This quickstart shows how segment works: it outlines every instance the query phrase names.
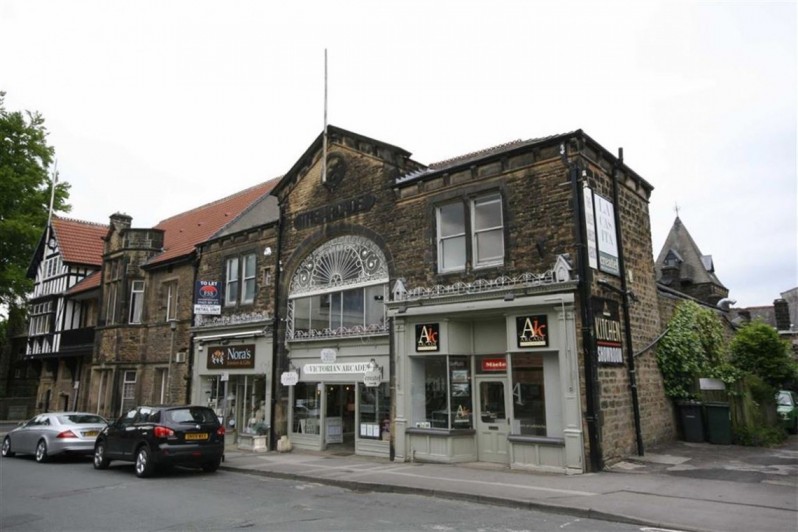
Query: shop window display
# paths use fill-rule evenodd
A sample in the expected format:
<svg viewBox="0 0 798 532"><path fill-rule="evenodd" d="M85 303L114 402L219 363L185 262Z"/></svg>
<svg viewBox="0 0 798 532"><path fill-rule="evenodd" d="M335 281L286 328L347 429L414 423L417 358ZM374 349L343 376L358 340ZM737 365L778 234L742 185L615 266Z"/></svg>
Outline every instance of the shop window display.
<svg viewBox="0 0 798 532"><path fill-rule="evenodd" d="M470 358L463 356L428 356L413 358L413 382L424 383L423 387L413 386L413 414L414 426L418 428L469 429L473 427L472 409L473 411Z"/></svg>
<svg viewBox="0 0 798 532"><path fill-rule="evenodd" d="M316 383L309 383L299 382L294 388L293 425L293 432L303 434L316 435L320 435L320 400Z"/></svg>
<svg viewBox="0 0 798 532"><path fill-rule="evenodd" d="M546 436L547 432L546 425L545 390L543 362L543 356L539 354L517 354L512 356L512 383L513 423L512 432L515 434L537 436Z"/></svg>
<svg viewBox="0 0 798 532"><path fill-rule="evenodd" d="M360 398L359 413L359 438L390 440L390 395L389 388L387 383L382 383L376 387L367 387L363 385L359 385Z"/></svg>

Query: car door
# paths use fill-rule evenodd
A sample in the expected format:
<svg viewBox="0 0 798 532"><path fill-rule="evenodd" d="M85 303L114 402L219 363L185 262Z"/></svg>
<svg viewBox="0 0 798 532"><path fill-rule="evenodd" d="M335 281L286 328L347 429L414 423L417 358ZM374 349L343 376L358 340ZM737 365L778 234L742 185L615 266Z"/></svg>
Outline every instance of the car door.
<svg viewBox="0 0 798 532"><path fill-rule="evenodd" d="M116 420L113 424L109 425L106 435L106 453L109 458L125 458L133 451L128 449L130 445L131 435L134 430L134 422L137 415L137 409L133 409Z"/></svg>
<svg viewBox="0 0 798 532"><path fill-rule="evenodd" d="M18 433L17 442L12 442L12 444L16 443L16 448L23 453L32 453L34 452L37 440L38 429L45 417L44 413L36 416L23 425Z"/></svg>

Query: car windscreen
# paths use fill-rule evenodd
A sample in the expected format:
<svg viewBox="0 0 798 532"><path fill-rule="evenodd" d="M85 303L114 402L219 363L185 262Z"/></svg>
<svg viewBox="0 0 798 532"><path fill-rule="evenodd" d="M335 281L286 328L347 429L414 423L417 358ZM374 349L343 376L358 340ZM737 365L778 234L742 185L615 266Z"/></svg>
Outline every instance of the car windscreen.
<svg viewBox="0 0 798 532"><path fill-rule="evenodd" d="M784 392L780 392L777 396L777 404L781 406L793 406L791 398L789 393Z"/></svg>
<svg viewBox="0 0 798 532"><path fill-rule="evenodd" d="M70 414L66 415L59 415L58 419L61 424L105 424L106 420L100 416L89 414Z"/></svg>
<svg viewBox="0 0 798 532"><path fill-rule="evenodd" d="M168 421L175 423L218 423L218 418L212 410L205 408L194 407L192 408L176 409L167 411L165 414Z"/></svg>

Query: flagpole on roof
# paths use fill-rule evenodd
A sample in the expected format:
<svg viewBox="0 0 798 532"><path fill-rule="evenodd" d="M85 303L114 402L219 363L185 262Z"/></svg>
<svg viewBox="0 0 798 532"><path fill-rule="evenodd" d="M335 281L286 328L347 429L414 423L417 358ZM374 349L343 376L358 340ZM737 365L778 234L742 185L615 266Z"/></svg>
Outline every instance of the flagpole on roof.
<svg viewBox="0 0 798 532"><path fill-rule="evenodd" d="M45 246L49 246L51 229L51 224L53 212L55 190L58 182L57 160L55 160L54 165L51 182L51 196L49 206L48 217L46 229L45 241ZM46 250L45 253L46 256Z"/></svg>
<svg viewBox="0 0 798 532"><path fill-rule="evenodd" d="M323 167L322 176L322 182L326 184L327 170L327 98L327 50L325 47L324 54L324 119L323 142L322 163Z"/></svg>

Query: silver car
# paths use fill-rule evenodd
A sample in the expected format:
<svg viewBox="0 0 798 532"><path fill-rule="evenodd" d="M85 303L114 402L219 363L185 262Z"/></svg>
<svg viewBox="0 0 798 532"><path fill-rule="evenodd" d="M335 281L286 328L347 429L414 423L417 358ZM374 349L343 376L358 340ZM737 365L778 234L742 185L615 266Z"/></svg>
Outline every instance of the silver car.
<svg viewBox="0 0 798 532"><path fill-rule="evenodd" d="M98 415L84 412L52 412L38 415L9 432L5 437L2 444L1 453L3 457L12 457L16 454L33 454L37 462L45 462L50 457L63 453L92 454L96 437L107 425L107 420Z"/></svg>

